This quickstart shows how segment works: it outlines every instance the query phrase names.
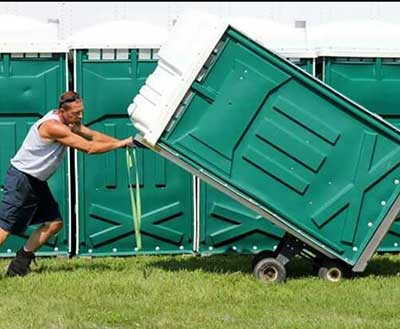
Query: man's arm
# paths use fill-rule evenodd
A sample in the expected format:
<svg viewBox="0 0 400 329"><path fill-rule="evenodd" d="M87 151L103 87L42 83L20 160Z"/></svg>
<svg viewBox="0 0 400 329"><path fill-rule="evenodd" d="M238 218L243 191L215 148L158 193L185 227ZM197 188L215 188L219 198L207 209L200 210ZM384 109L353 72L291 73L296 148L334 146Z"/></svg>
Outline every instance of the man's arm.
<svg viewBox="0 0 400 329"><path fill-rule="evenodd" d="M84 138L90 141L103 142L115 142L119 140L115 138L97 131L92 130L85 126L81 124L81 125L72 127L72 132L79 135Z"/></svg>
<svg viewBox="0 0 400 329"><path fill-rule="evenodd" d="M66 146L74 148L89 154L94 154L103 153L122 147L129 146L133 146L133 141L132 137L123 140L113 139L108 141L102 142L94 140L88 140L73 132L64 125L54 120L50 120L45 122L40 126L39 131L41 137L57 141Z"/></svg>

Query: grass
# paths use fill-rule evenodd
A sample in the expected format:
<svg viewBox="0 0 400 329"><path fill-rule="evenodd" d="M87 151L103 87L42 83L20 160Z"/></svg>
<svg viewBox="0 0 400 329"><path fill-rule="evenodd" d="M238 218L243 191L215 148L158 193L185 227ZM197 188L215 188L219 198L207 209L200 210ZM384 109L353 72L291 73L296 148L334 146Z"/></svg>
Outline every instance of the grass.
<svg viewBox="0 0 400 329"><path fill-rule="evenodd" d="M313 274L311 263L297 258L287 267L288 277L287 283L271 285L257 280L250 271L251 257L244 255L217 255L206 257L180 256L145 256L121 258L66 259L58 258L39 258L37 267L33 266L33 272L25 278L0 277L0 328L14 329L41 328L89 328L161 328L165 329L186 328L194 329L219 328L239 329L266 328L398 328L400 324L400 256L392 255L374 256L365 272L351 279L345 279L338 283L323 281ZM0 269L4 268L10 260L4 259L0 261Z"/></svg>

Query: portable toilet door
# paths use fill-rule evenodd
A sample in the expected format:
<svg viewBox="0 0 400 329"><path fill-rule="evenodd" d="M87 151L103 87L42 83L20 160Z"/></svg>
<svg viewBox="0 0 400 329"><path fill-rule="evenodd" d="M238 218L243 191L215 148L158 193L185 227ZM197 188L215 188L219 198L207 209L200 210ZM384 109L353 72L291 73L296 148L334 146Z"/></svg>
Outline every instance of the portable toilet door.
<svg viewBox="0 0 400 329"><path fill-rule="evenodd" d="M322 61L323 81L344 95L363 106L368 110L382 117L395 126L400 127L400 99L397 94L400 87L400 46L396 43L400 36L400 26L376 20L365 20L361 21L338 21L318 26L310 30L310 40ZM400 252L400 220L396 220L378 248L378 252Z"/></svg>
<svg viewBox="0 0 400 329"><path fill-rule="evenodd" d="M0 134L3 140L8 142L2 144L0 155L0 173L1 187L0 196L3 192L5 175L12 158L22 143L31 125L49 111L58 108L58 101L61 94L66 91L68 83L67 52L67 47L58 40L58 33L57 26L40 22L26 17L10 15L1 15L0 20ZM57 236L52 238L38 250L37 255L67 255L71 252L70 207L69 163L67 153L62 165L48 182L51 190L59 204L64 226ZM29 227L24 234L10 236L0 248L0 256L4 257L13 256L38 225Z"/></svg>
<svg viewBox="0 0 400 329"><path fill-rule="evenodd" d="M137 147L136 151L140 185L142 217L141 226L142 250L137 250L129 192L129 183L136 189L136 177L134 168L130 169L133 182L128 180L125 148L98 155L87 155L81 152L75 152L76 179L77 225L78 234L77 243L77 254L83 256L110 256L133 255L139 253L155 254L168 253L192 253L194 236L194 190L193 177L182 169L147 149ZM168 31L160 26L138 21L118 20L92 26L73 35L69 40L70 48L73 52L74 66L74 88L82 97L85 108L83 122L89 128L120 139L128 137L133 134L132 125L126 113L126 108L157 65L157 52L168 36Z"/></svg>
<svg viewBox="0 0 400 329"><path fill-rule="evenodd" d="M218 190L212 186L198 179L198 188L199 216L200 220L199 229L198 251L203 254L225 253L264 254L274 252L283 236L284 231L254 212ZM281 56L286 58L310 74L315 74L315 54L308 48L305 26L298 28L291 27L266 20L241 16L232 18L230 21L233 26L256 39L261 43L271 48Z"/></svg>

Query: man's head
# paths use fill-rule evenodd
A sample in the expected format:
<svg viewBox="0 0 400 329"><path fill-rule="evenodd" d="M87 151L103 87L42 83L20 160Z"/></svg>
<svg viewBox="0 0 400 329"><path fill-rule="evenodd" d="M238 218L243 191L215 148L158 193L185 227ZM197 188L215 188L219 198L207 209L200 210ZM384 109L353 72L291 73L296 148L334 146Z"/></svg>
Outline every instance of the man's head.
<svg viewBox="0 0 400 329"><path fill-rule="evenodd" d="M81 124L81 122L83 115L83 103L81 98L79 94L73 91L68 91L61 95L59 102L59 112L63 119L66 125L77 125Z"/></svg>

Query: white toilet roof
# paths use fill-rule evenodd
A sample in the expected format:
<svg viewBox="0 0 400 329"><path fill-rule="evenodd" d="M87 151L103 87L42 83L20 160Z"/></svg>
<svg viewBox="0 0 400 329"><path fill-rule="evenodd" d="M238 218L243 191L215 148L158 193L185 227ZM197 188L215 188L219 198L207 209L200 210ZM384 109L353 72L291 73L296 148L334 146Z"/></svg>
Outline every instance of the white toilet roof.
<svg viewBox="0 0 400 329"><path fill-rule="evenodd" d="M287 57L308 57L312 58L316 57L314 51L309 47L306 28L297 28L275 22L270 20L250 17L236 17L229 20L233 27L237 28L252 38L255 39L261 43L267 48Z"/></svg>
<svg viewBox="0 0 400 329"><path fill-rule="evenodd" d="M44 23L28 17L12 15L0 15L0 52L64 52L67 50L66 45L58 40L58 27L56 24L48 23Z"/></svg>
<svg viewBox="0 0 400 329"><path fill-rule="evenodd" d="M160 48L162 44L166 41L168 34L168 28L142 21L134 20L117 20L91 26L75 33L66 41L71 49L93 48Z"/></svg>
<svg viewBox="0 0 400 329"><path fill-rule="evenodd" d="M308 32L311 45L317 52L319 56L346 56L373 57L378 56L385 57L400 56L400 45L398 41L400 37L400 25L384 22L377 20L371 19L368 20L337 21L317 26L310 28Z"/></svg>

